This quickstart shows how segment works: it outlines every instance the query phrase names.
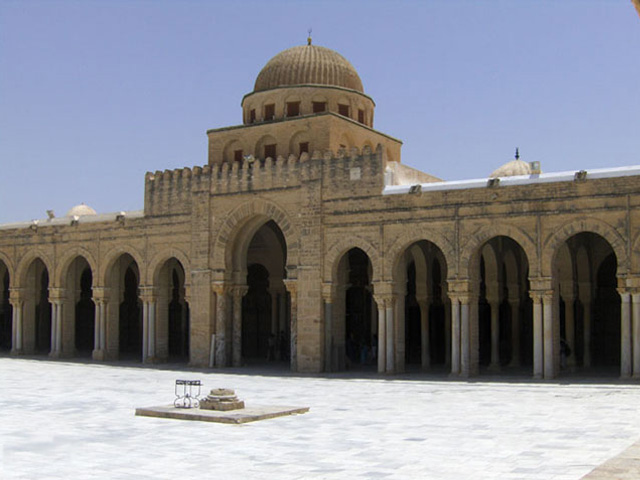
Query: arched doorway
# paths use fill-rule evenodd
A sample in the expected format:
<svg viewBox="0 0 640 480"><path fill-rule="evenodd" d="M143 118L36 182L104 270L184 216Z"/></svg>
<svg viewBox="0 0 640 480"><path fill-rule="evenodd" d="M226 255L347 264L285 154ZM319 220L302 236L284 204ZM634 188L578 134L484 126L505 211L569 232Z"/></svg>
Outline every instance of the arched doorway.
<svg viewBox="0 0 640 480"><path fill-rule="evenodd" d="M332 370L340 370L358 368L375 368L376 362L375 354L377 343L377 334L376 309L373 303L371 277L372 279L372 264L367 254L359 248L352 248L341 257L336 273L337 277L334 281L336 299L333 313L334 319L332 327Z"/></svg>
<svg viewBox="0 0 640 480"><path fill-rule="evenodd" d="M48 298L49 282L49 272L41 259L37 258L31 262L27 270L25 280L23 284L25 288L23 314L23 344L24 352L28 354L48 354L51 350L52 312L52 308Z"/></svg>
<svg viewBox="0 0 640 480"><path fill-rule="evenodd" d="M92 296L93 275L90 267L86 259L80 256L75 258L70 265L65 278L67 305L64 310L65 314L64 324L74 332L72 346L77 356L90 357L94 348L95 314L95 308Z"/></svg>
<svg viewBox="0 0 640 480"><path fill-rule="evenodd" d="M532 302L529 295L528 260L523 248L514 240L505 236L499 236L491 239L481 246L479 258L479 273L477 281L478 301L478 361L482 370L494 373L522 373L533 368L533 345Z"/></svg>
<svg viewBox="0 0 640 480"><path fill-rule="evenodd" d="M272 220L263 224L255 233L249 243L246 255L246 293L242 301L242 342L241 346L243 359L253 364L274 361L289 362L291 357L290 299L284 283L287 252L284 236L278 225Z"/></svg>
<svg viewBox="0 0 640 480"><path fill-rule="evenodd" d="M190 329L189 306L185 297L186 290L185 283L185 271L183 265L175 258L171 258L162 265L156 283L158 290L157 308L156 312L157 318L157 342L156 353L159 359L175 362L187 362L189 358L189 337Z"/></svg>
<svg viewBox="0 0 640 480"><path fill-rule="evenodd" d="M560 361L560 371L565 373L580 370L588 370L602 374L618 375L620 371L621 347L621 318L620 297L617 291L617 258L610 244L600 235L589 232L582 232L571 237L560 247L556 255L554 266L555 278L559 293L557 307L559 323Z"/></svg>
<svg viewBox="0 0 640 480"><path fill-rule="evenodd" d="M398 311L399 330L404 332L404 364L410 369L430 370L435 367L446 373L446 365L450 364L450 319L445 308L448 303L446 283L446 263L442 251L433 243L426 241L419 241L409 246L400 258L396 271L398 298L400 303ZM402 372L402 363L398 363L397 370Z"/></svg>
<svg viewBox="0 0 640 480"><path fill-rule="evenodd" d="M142 361L142 303L139 297L140 271L137 263L130 254L125 253L119 256L112 264L107 273L106 280L108 291L108 313L106 338L107 358L114 359L122 359L132 361Z"/></svg>
<svg viewBox="0 0 640 480"><path fill-rule="evenodd" d="M10 277L8 269L4 263L0 260L0 351L10 351L12 347L12 318L13 312L10 300Z"/></svg>

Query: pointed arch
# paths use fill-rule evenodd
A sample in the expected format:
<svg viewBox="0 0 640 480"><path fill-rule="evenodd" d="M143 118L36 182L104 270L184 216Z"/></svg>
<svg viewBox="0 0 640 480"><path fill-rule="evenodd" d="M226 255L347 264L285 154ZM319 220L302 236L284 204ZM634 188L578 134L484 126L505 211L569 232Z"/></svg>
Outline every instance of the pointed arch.
<svg viewBox="0 0 640 480"><path fill-rule="evenodd" d="M436 246L443 254L449 275L451 275L451 270L455 265L455 250L450 239L444 235L435 231L432 228L424 227L413 230L407 235L398 235L396 239L386 251L385 257L384 274L384 279L389 279L393 278L394 270L404 254L407 248L414 244L424 240Z"/></svg>
<svg viewBox="0 0 640 480"><path fill-rule="evenodd" d="M238 206L222 219L221 223L211 230L218 232L214 240L212 258L212 266L219 272L223 272L234 264L234 254L238 252L248 245L256 231L270 220L274 221L283 234L287 250L287 271L294 270L298 263L299 255L299 233L289 213L274 202L262 198L246 202ZM239 238L244 244L239 245Z"/></svg>
<svg viewBox="0 0 640 480"><path fill-rule="evenodd" d="M324 272L325 282L332 282L336 277L340 261L344 255L346 253L353 248L359 248L367 254L371 263L373 272L371 282L380 281L382 270L381 266L382 258L378 249L370 242L361 236L353 235L343 235L328 248L324 261Z"/></svg>
<svg viewBox="0 0 640 480"><path fill-rule="evenodd" d="M109 284L109 277L114 264L122 255L126 254L130 255L138 266L140 276L139 281L142 281L143 277L142 267L145 265L144 258L140 251L136 248L130 245L120 245L108 251L103 257L100 270L94 281L95 285L100 286L105 286ZM102 282L102 285L98 282L98 281Z"/></svg>
<svg viewBox="0 0 640 480"><path fill-rule="evenodd" d="M474 274L471 270L475 267L477 262L472 261L475 255L479 255L481 246L494 237L505 237L509 238L519 245L523 250L530 269L530 275L536 273L537 257L537 251L534 239L522 229L512 225L500 223L494 224L482 227L472 234L467 242L462 246L460 258L458 275L462 278L472 278Z"/></svg>
<svg viewBox="0 0 640 480"><path fill-rule="evenodd" d="M584 218L576 220L570 221L558 228L544 240L542 248L541 265L541 272L543 276L551 277L553 270L553 264L561 246L571 237L581 233L594 233L599 235L607 241L613 250L616 256L618 264L618 276L625 275L629 270L629 261L625 246L625 241L622 235L612 226L604 221L592 218Z"/></svg>
<svg viewBox="0 0 640 480"><path fill-rule="evenodd" d="M13 279L14 277L15 272L15 268L12 258L0 251L0 262L2 262L5 266L9 273L10 278Z"/></svg>
<svg viewBox="0 0 640 480"><path fill-rule="evenodd" d="M181 250L175 247L169 247L158 252L153 256L146 266L146 270L143 277L146 284L151 285L155 285L159 283L159 276L167 261L174 258L180 263L184 271L185 279L185 286L190 285L190 264L188 255Z"/></svg>
<svg viewBox="0 0 640 480"><path fill-rule="evenodd" d="M41 260L48 273L53 272L53 263L50 257L41 249L34 249L28 251L18 262L15 278L16 279L15 286L19 288L24 286L27 273L32 263L37 259Z"/></svg>
<svg viewBox="0 0 640 480"><path fill-rule="evenodd" d="M97 261L91 252L87 249L81 246L77 246L65 251L57 261L56 268L53 277L53 282L52 284L54 287L63 286L66 275L71 264L77 257L81 257L85 259L89 265L93 276L97 275Z"/></svg>

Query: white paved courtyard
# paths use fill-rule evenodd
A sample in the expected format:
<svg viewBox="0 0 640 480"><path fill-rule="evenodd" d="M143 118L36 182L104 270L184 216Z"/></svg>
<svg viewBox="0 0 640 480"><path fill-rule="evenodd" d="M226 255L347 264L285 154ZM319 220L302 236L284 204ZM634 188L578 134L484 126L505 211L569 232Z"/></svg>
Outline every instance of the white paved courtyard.
<svg viewBox="0 0 640 480"><path fill-rule="evenodd" d="M0 479L151 479L196 478L243 479L578 479L640 439L640 386L617 384L580 384L457 382L444 379L317 377L237 374L238 371L205 372L30 360L0 357ZM238 425L134 417L134 408L171 403L176 378L201 379L207 391L215 387L231 387L248 404L310 406L310 413Z"/></svg>

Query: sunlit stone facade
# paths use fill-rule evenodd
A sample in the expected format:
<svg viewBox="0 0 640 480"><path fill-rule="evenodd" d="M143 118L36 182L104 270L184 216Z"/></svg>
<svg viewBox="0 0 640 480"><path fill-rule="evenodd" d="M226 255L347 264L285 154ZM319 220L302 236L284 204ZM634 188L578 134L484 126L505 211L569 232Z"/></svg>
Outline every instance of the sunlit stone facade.
<svg viewBox="0 0 640 480"><path fill-rule="evenodd" d="M0 348L13 355L86 356L98 361L125 359L148 363L174 361L217 368L278 361L301 373L370 368L382 373L425 371L463 377L515 373L546 379L578 371L640 377L640 166L542 174L539 164L517 160L491 168L484 179L446 182L401 164L401 141L374 129L374 103L353 66L336 52L309 43L277 54L261 71L254 90L242 99L242 124L209 130L208 162L204 166L146 173L144 211L100 214L85 205L72 208L67 216L0 226Z"/></svg>

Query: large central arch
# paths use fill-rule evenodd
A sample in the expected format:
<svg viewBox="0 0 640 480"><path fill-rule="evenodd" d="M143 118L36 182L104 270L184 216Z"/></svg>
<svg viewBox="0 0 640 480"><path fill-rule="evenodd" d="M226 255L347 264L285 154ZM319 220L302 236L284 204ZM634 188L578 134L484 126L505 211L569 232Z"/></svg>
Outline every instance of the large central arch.
<svg viewBox="0 0 640 480"><path fill-rule="evenodd" d="M223 287L217 290L216 325L216 355L218 364L240 366L244 363L289 362L295 369L296 353L296 325L292 325L296 313L291 311L291 297L286 284L295 280L295 261L291 257L291 252L297 259L297 236L288 215L279 207L269 202L255 201L238 207L226 218L220 228L213 254L215 265L223 266L223 278L217 281Z"/></svg>

